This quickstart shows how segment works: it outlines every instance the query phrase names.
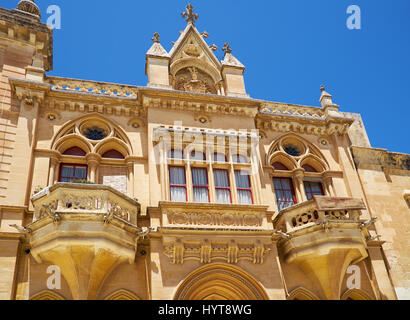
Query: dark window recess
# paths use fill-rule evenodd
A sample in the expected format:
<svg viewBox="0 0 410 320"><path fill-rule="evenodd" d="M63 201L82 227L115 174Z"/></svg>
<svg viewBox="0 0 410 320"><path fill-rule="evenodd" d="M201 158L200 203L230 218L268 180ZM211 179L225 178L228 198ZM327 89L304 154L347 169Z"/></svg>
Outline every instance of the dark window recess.
<svg viewBox="0 0 410 320"><path fill-rule="evenodd" d="M88 127L84 133L84 134L88 139L97 141L106 138L107 135L105 131L102 129L98 127L90 127L89 129Z"/></svg>
<svg viewBox="0 0 410 320"><path fill-rule="evenodd" d="M78 147L74 147L67 149L63 154L63 155L78 156L85 156L86 154L86 152L80 148Z"/></svg>
<svg viewBox="0 0 410 320"><path fill-rule="evenodd" d="M298 148L295 146L291 145L287 145L284 149L286 153L292 156L300 156L300 152Z"/></svg>
<svg viewBox="0 0 410 320"><path fill-rule="evenodd" d="M271 165L273 166L275 170L284 171L289 171L289 170L286 166L279 162L276 162Z"/></svg>
<svg viewBox="0 0 410 320"><path fill-rule="evenodd" d="M317 172L317 170L311 166L307 164L306 164L302 166L303 170L304 168L306 172Z"/></svg>
<svg viewBox="0 0 410 320"><path fill-rule="evenodd" d="M115 159L124 159L124 156L119 152L115 150L110 150L106 152L102 155L102 158Z"/></svg>

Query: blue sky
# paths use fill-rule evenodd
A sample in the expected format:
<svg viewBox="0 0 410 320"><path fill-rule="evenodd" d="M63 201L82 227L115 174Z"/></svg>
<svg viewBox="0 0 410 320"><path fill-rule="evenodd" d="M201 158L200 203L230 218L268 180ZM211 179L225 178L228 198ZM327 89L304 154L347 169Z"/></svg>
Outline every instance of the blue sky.
<svg viewBox="0 0 410 320"><path fill-rule="evenodd" d="M333 95L333 101L341 106L341 111L361 113L371 142L372 146L397 152L410 153L410 0L309 0L241 0L207 1L192 0L195 10L200 16L196 25L199 31L207 31L210 35L206 42L218 45L217 56L222 59L223 53L221 49L225 42L229 42L234 54L246 67L245 82L248 93L254 98L290 103L319 106L320 85L324 84L327 91ZM43 14L42 22L47 22L47 6L59 5L62 13L62 29L54 31L54 69L49 75L146 86L145 65L145 54L151 45L151 39L154 32L160 32L162 45L169 51L186 24L180 14L184 10L189 0L160 0L156 1L106 0L36 0ZM346 26L348 5L358 5L361 10L362 30L349 30ZM10 9L16 7L18 0L2 0L0 6Z"/></svg>

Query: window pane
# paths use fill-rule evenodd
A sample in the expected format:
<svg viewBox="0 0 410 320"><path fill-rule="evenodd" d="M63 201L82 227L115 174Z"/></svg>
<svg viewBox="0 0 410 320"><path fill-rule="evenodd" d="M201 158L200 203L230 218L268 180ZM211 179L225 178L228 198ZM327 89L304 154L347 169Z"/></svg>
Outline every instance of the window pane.
<svg viewBox="0 0 410 320"><path fill-rule="evenodd" d="M169 158L174 159L183 159L183 154L182 150L170 150L169 153Z"/></svg>
<svg viewBox="0 0 410 320"><path fill-rule="evenodd" d="M292 186L292 180L288 178L275 178L274 181L276 199L277 199L278 210L280 211L288 207L292 206L297 203L296 202L295 197Z"/></svg>
<svg viewBox="0 0 410 320"><path fill-rule="evenodd" d="M246 190L238 190L238 203L241 204L252 204L252 199L251 192Z"/></svg>
<svg viewBox="0 0 410 320"><path fill-rule="evenodd" d="M282 211L284 209L294 205L294 203L286 202L280 202L279 201L278 206L279 211Z"/></svg>
<svg viewBox="0 0 410 320"><path fill-rule="evenodd" d="M221 153L214 153L213 160L215 162L226 162L226 158L225 154Z"/></svg>
<svg viewBox="0 0 410 320"><path fill-rule="evenodd" d="M281 179L282 189L287 190L292 190L292 180L288 179Z"/></svg>
<svg viewBox="0 0 410 320"><path fill-rule="evenodd" d="M240 171L235 171L235 175L237 188L249 189L250 188L250 184L249 177L248 175L242 175Z"/></svg>
<svg viewBox="0 0 410 320"><path fill-rule="evenodd" d="M194 150L191 152L191 156L190 158L191 160L195 160L204 161L206 158L204 153L200 151Z"/></svg>
<svg viewBox="0 0 410 320"><path fill-rule="evenodd" d="M214 170L214 173L215 187L229 188L231 186L229 185L228 172L225 170Z"/></svg>
<svg viewBox="0 0 410 320"><path fill-rule="evenodd" d="M186 189L183 187L171 187L171 201L178 202L186 202Z"/></svg>
<svg viewBox="0 0 410 320"><path fill-rule="evenodd" d="M225 189L216 189L216 202L222 204L230 204L231 202L231 200L230 191Z"/></svg>
<svg viewBox="0 0 410 320"><path fill-rule="evenodd" d="M76 167L75 170L75 174L74 179L83 180L85 180L87 177L87 169L84 167Z"/></svg>
<svg viewBox="0 0 410 320"><path fill-rule="evenodd" d="M308 200L312 199L314 195L320 196L324 195L322 190L322 186L320 182L315 182L305 181L304 183L306 196Z"/></svg>
<svg viewBox="0 0 410 320"><path fill-rule="evenodd" d="M275 190L279 190L283 188L282 187L281 180L279 179L274 179L274 186Z"/></svg>
<svg viewBox="0 0 410 320"><path fill-rule="evenodd" d="M185 168L183 167L171 167L169 168L170 174L170 184L173 185L181 185L185 186Z"/></svg>
<svg viewBox="0 0 410 320"><path fill-rule="evenodd" d="M64 177L73 177L74 173L74 167L70 166L63 166L62 169L61 176Z"/></svg>
<svg viewBox="0 0 410 320"><path fill-rule="evenodd" d="M284 193L284 200L289 202L293 202L294 201L293 194L291 191L286 191L282 192Z"/></svg>
<svg viewBox="0 0 410 320"><path fill-rule="evenodd" d="M247 156L242 155L238 154L234 154L233 157L233 161L234 163L245 164L249 162Z"/></svg>
<svg viewBox="0 0 410 320"><path fill-rule="evenodd" d="M313 193L321 193L321 187L319 183L315 182L310 184L311 185L311 189Z"/></svg>
<svg viewBox="0 0 410 320"><path fill-rule="evenodd" d="M208 189L206 188L195 188L193 189L194 193L194 202L204 203L208 203L209 201L209 196Z"/></svg>
<svg viewBox="0 0 410 320"><path fill-rule="evenodd" d="M192 171L193 186L206 186L208 185L207 176L207 171L206 169L198 168L193 168Z"/></svg>

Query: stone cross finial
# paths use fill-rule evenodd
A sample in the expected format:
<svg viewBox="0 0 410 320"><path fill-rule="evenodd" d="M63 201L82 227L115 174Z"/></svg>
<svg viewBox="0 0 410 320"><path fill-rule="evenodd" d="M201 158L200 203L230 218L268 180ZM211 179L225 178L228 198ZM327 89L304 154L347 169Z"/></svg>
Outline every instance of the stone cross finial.
<svg viewBox="0 0 410 320"><path fill-rule="evenodd" d="M199 15L195 13L193 13L193 9L194 9L192 5L190 4L188 4L186 8L186 12L184 12L181 14L183 18L186 18L186 22L189 24L195 24L195 22L199 17Z"/></svg>
<svg viewBox="0 0 410 320"><path fill-rule="evenodd" d="M155 43L160 43L159 37L160 39L160 35L157 31L156 33L155 31L154 36L151 40Z"/></svg>
<svg viewBox="0 0 410 320"><path fill-rule="evenodd" d="M227 43L225 43L222 49L225 53L225 55L232 52L232 49L231 49L229 44Z"/></svg>

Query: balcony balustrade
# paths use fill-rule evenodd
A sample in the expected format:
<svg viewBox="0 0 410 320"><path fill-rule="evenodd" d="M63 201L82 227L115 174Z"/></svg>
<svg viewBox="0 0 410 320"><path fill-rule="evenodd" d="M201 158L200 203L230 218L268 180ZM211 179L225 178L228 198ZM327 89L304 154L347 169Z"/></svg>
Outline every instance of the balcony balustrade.
<svg viewBox="0 0 410 320"><path fill-rule="evenodd" d="M34 208L34 222L26 227L32 255L36 262L54 265L59 267L71 290L72 299L79 300L95 299L99 290L108 274L123 262L134 263L139 236L143 233L137 226L137 216L140 210L140 204L108 186L84 184L59 183L42 191L34 196L32 200Z"/></svg>
<svg viewBox="0 0 410 320"><path fill-rule="evenodd" d="M358 263L368 257L367 246L367 240L371 237L368 228L374 220L364 221L360 219L361 213L366 207L361 199L316 196L311 200L283 210L276 216L273 222L278 235L278 252L283 263L296 265L308 276L319 281L322 291L322 297L331 300L338 300L340 296L341 282L349 265Z"/></svg>

